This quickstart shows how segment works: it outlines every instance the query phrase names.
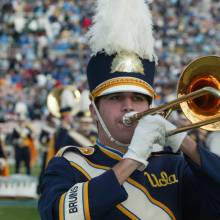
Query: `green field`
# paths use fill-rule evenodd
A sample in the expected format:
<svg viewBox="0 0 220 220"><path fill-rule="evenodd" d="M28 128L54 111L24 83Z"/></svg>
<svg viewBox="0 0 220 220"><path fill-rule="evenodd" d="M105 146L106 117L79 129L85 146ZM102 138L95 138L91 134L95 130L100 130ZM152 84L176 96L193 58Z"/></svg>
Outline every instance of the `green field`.
<svg viewBox="0 0 220 220"><path fill-rule="evenodd" d="M10 199L12 200L6 199L8 200L0 200L0 219L3 220L12 220L16 219L21 220L39 220L40 218L38 214L37 207L37 201L35 200L20 200Z"/></svg>
<svg viewBox="0 0 220 220"><path fill-rule="evenodd" d="M28 200L10 199L0 199L0 220L40 220L40 218L37 209L37 201L35 200ZM40 171L40 167L39 166L35 166L32 170L32 175L37 177L38 176ZM10 166L10 173L13 174L14 172L14 166ZM22 167L21 173L23 173L24 175L25 171L23 167Z"/></svg>
<svg viewBox="0 0 220 220"><path fill-rule="evenodd" d="M38 214L37 209L32 207L8 207L0 206L0 219L3 220L16 220L14 219L21 220L39 220L40 218Z"/></svg>
<svg viewBox="0 0 220 220"><path fill-rule="evenodd" d="M40 165L35 165L37 166L32 167L31 171L31 175L34 176L38 177L40 173L40 169L41 169ZM9 166L10 170L10 174L14 174L15 172L15 168L13 164L13 166L11 165ZM24 167L23 165L21 168L21 172L19 173L24 174L26 173L26 171Z"/></svg>

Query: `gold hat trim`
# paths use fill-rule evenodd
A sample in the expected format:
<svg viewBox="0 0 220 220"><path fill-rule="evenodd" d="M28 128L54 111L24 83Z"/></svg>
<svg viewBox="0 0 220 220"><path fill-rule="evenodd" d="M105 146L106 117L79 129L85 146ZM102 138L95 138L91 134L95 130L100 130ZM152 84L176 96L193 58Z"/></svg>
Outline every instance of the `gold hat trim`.
<svg viewBox="0 0 220 220"><path fill-rule="evenodd" d="M146 90L151 97L154 97L155 95L155 93L152 87L147 83L142 80L131 77L118 77L106 81L101 84L97 87L91 92L91 97L94 99L104 92L102 91L104 91L108 89L116 86L131 85L135 86L140 87Z"/></svg>

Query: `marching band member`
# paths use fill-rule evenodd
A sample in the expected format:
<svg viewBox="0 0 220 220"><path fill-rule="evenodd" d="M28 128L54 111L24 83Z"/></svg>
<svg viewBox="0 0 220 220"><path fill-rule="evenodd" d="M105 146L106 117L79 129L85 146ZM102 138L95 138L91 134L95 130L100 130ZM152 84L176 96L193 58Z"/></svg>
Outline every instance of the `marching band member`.
<svg viewBox="0 0 220 220"><path fill-rule="evenodd" d="M57 123L56 118L51 114L50 114L46 117L45 121L46 122L42 124L42 127L39 136L39 142L41 147L40 147L42 155L42 159L41 170L39 177L38 187L37 191L39 194L39 186L41 182L44 171L46 167L47 161L47 157L49 148L49 144L54 135L56 131Z"/></svg>
<svg viewBox="0 0 220 220"><path fill-rule="evenodd" d="M18 126L12 130L11 139L13 145L15 149L15 173L20 173L21 163L24 162L26 169L26 174L29 175L31 174L31 153L32 141L29 139L33 139L31 137L32 133L31 129L27 126L26 119L24 116L25 115L19 115L18 118L17 123L18 121Z"/></svg>
<svg viewBox="0 0 220 220"><path fill-rule="evenodd" d="M42 172L45 169L46 165L46 160L48 152L50 140L54 137L53 136L55 133L57 125L55 118L55 117L52 116L52 114L49 114L46 118L45 122L42 126L42 128L39 135L39 142L41 146L41 151L43 152L42 161Z"/></svg>
<svg viewBox="0 0 220 220"><path fill-rule="evenodd" d="M71 90L67 89L64 89L61 94L60 100L61 98L60 113L61 117L60 118L60 125L57 129L53 136L50 140L49 144L49 148L47 156L46 163L47 164L51 159L58 151L61 148L68 145L80 146L81 147L86 146L86 145L91 143L84 136L77 132L74 126L74 120L73 116L77 113L79 108L75 98ZM72 110L75 109L74 111Z"/></svg>
<svg viewBox="0 0 220 220"><path fill-rule="evenodd" d="M92 144L95 144L97 139L97 129L94 123L94 121L90 115L82 115L79 120L79 126L78 131L83 135L90 140Z"/></svg>
<svg viewBox="0 0 220 220"><path fill-rule="evenodd" d="M123 220L127 219L156 220L211 220L220 218L220 158L198 145L183 133L167 137L165 133L176 127L159 115L145 116L129 127L123 124L123 116L129 115L149 109L154 95L153 82L156 58L153 49L154 42L152 34L150 10L144 0L98 0L96 14L93 25L89 33L91 47L94 53L89 62L87 69L87 74L90 91L91 102L90 109L92 116L96 121L98 129L98 139L95 146L89 146L85 148L78 148L74 146L68 146L61 149L47 167L41 187L42 196L39 201L39 209L42 220L62 219ZM180 148L183 154L178 153Z"/></svg>
<svg viewBox="0 0 220 220"><path fill-rule="evenodd" d="M2 140L0 138L0 176L9 176L10 170L9 172L9 167L8 165L6 156L4 152Z"/></svg>
<svg viewBox="0 0 220 220"><path fill-rule="evenodd" d="M78 130L79 132L90 140L92 144L95 144L97 137L97 129L93 119L92 120L91 114L89 108L90 103L89 94L90 93L89 90L85 89L81 92L80 105L80 111L77 115L79 119L79 123Z"/></svg>

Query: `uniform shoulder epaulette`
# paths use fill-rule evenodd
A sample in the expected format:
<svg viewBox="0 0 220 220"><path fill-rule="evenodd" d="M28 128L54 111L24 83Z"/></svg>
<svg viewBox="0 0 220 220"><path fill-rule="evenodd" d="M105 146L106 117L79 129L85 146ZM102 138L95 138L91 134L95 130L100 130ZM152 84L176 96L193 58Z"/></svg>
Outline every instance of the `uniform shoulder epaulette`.
<svg viewBox="0 0 220 220"><path fill-rule="evenodd" d="M68 152L72 152L78 154L84 155L85 156L89 156L93 154L94 154L95 150L95 148L91 147L85 147L71 146L67 146L62 148L57 152L56 156L59 157L61 157Z"/></svg>

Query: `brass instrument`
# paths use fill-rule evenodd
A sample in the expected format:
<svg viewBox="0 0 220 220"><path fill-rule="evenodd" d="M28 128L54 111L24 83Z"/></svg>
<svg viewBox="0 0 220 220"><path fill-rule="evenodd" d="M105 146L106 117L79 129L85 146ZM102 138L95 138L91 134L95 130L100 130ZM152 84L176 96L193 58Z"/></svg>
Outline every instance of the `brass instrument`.
<svg viewBox="0 0 220 220"><path fill-rule="evenodd" d="M168 132L167 136L173 135L193 128L197 128L202 126L203 129L211 131L220 130L220 56L207 56L201 57L195 60L188 65L182 73L178 82L177 89L177 99L170 102L148 110L143 112L137 113L132 116L128 117L124 117L123 122L128 126L141 118L146 115L159 113L163 115L176 109L180 107L186 117L190 120L192 124L178 128L174 130Z"/></svg>
<svg viewBox="0 0 220 220"><path fill-rule="evenodd" d="M80 99L80 95L81 97L80 91L75 88L74 86L70 85L66 86L62 86L55 88L48 94L47 99L47 106L50 113L54 116L58 118L62 117L61 116L60 112L61 104L61 95L64 89L66 90L70 90L72 93L75 100L75 104L72 109L71 114L73 115L77 114L80 109L80 103L79 105Z"/></svg>

